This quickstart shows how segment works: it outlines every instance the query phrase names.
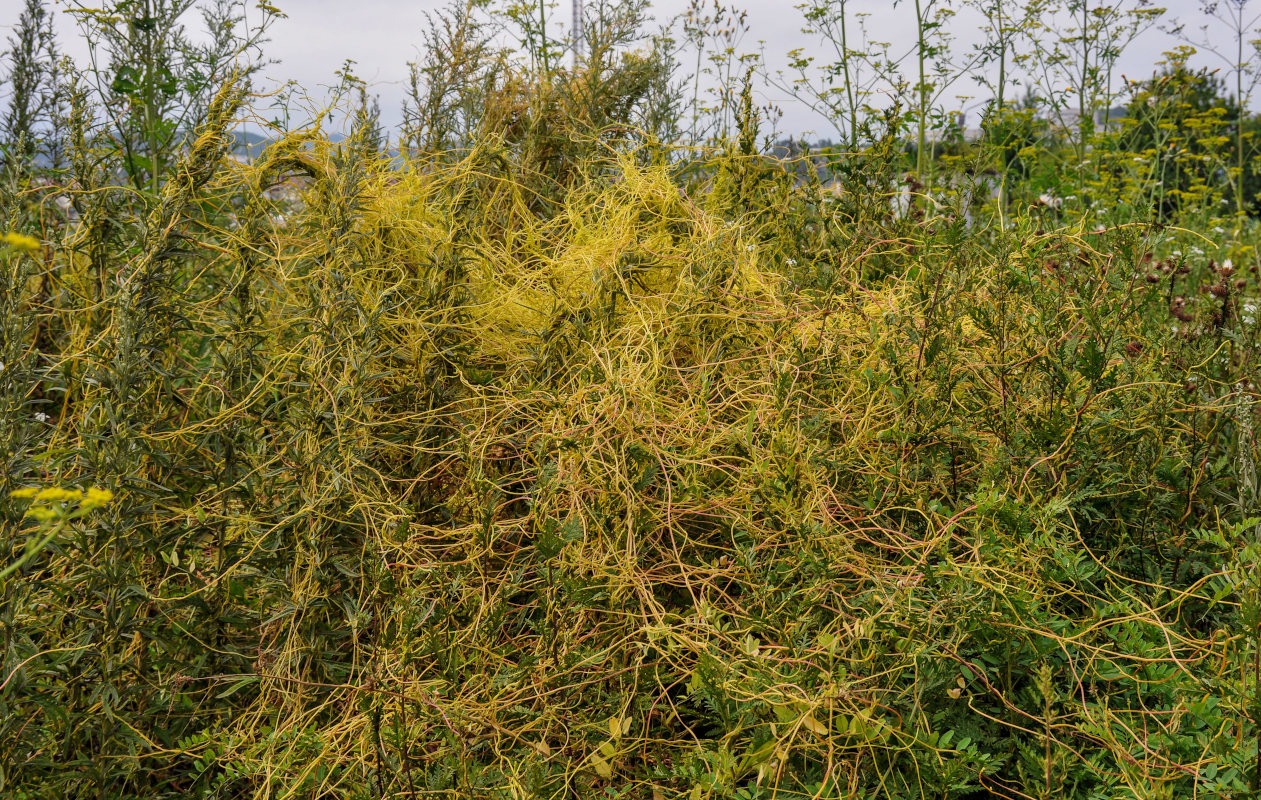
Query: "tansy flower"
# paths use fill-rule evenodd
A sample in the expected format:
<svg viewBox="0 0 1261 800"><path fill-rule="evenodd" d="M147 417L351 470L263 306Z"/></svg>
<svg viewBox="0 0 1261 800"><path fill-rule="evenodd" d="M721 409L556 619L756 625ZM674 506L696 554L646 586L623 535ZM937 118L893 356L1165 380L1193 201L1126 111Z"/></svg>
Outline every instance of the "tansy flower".
<svg viewBox="0 0 1261 800"><path fill-rule="evenodd" d="M26 515L40 521L45 522L57 519L76 519L91 511L102 507L110 503L114 496L110 490L93 487L85 491L55 487L42 488L28 487L13 491L10 496L15 499L33 500L34 504L27 510ZM77 508L71 509L71 504L77 504Z"/></svg>
<svg viewBox="0 0 1261 800"><path fill-rule="evenodd" d="M38 501L52 503L64 503L79 500L82 496L82 492L75 490L58 487L51 487L40 490L36 493L35 498Z"/></svg>
<svg viewBox="0 0 1261 800"><path fill-rule="evenodd" d="M40 249L41 244L39 240L33 237L13 232L0 236L0 242L1 242L22 251L29 252L34 252Z"/></svg>
<svg viewBox="0 0 1261 800"><path fill-rule="evenodd" d="M92 487L87 490L80 504L80 509L89 510L104 506L113 500L113 493L109 490Z"/></svg>

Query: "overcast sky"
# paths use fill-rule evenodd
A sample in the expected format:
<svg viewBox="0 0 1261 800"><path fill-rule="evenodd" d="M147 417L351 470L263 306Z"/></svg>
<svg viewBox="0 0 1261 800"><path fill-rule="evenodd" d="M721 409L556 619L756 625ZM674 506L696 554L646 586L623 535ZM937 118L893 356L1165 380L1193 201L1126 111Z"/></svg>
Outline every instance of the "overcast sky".
<svg viewBox="0 0 1261 800"><path fill-rule="evenodd" d="M334 73L347 58L355 61L355 72L367 81L380 100L384 122L391 126L398 123L409 61L417 58L426 13L446 6L446 0L272 0L288 17L275 23L266 53L280 62L266 73L274 81L294 80L315 94L334 81ZM812 38L802 33L803 20L794 0L727 0L724 4L746 9L750 30L738 47L742 51L764 51L772 68L782 67L785 53L801 46L811 53L825 54ZM914 37L914 5L908 0L895 8L891 0L851 0L852 9L871 13L868 22L874 39L888 41L896 55L910 50ZM813 131L823 136L834 135L828 123L782 92L763 87L759 102L774 102L784 110L781 130L797 135ZM1150 74L1153 64L1172 43L1170 37L1153 30L1134 43L1123 58L1120 71L1133 78ZM950 106L976 109L986 94L971 81L958 83L951 93ZM1199 0L1163 0L1170 14L1196 26L1203 20ZM74 26L64 13L57 13L64 49L79 60L85 52ZM686 9L689 0L653 0L653 12L657 25L669 22ZM976 39L973 18L961 12L952 25L963 48ZM553 13L554 35L563 36L567 32L571 0L558 0ZM0 0L0 20L6 25L17 18L24 0ZM65 0L55 0L53 8L65 8ZM1253 12L1261 12L1261 2L1252 2ZM973 96L971 100L953 98L959 94ZM975 111L968 120L975 124Z"/></svg>

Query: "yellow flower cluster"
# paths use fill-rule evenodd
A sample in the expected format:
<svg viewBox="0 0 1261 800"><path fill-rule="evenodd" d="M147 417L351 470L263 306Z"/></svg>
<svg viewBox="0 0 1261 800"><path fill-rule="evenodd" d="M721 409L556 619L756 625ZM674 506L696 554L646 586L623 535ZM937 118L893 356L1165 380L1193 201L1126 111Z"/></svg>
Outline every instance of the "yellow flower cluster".
<svg viewBox="0 0 1261 800"><path fill-rule="evenodd" d="M27 515L40 521L46 521L66 517L70 518L77 517L108 504L114 498L111 491L94 487L85 491L55 487L40 489L32 487L13 491L10 496L16 499L27 499L35 501L27 511ZM73 514L67 513L70 504L78 504Z"/></svg>
<svg viewBox="0 0 1261 800"><path fill-rule="evenodd" d="M13 232L0 235L0 242L7 245L24 252L34 252L39 250L41 246L40 242L37 238Z"/></svg>

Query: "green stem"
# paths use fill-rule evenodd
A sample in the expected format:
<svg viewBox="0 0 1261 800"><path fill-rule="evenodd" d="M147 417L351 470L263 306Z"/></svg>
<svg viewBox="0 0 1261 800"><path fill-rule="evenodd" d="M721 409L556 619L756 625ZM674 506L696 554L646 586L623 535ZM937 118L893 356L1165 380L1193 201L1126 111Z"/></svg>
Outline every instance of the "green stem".
<svg viewBox="0 0 1261 800"><path fill-rule="evenodd" d="M917 22L917 47L919 88L917 173L922 183L925 179L927 163L926 150L926 123L927 95L928 88L926 83L925 68L926 56L925 23L922 10L921 0L915 0L915 6Z"/></svg>
<svg viewBox="0 0 1261 800"><path fill-rule="evenodd" d="M546 27L546 0L538 0L539 15L540 55L544 73L550 75L550 67L548 57L548 47Z"/></svg>
<svg viewBox="0 0 1261 800"><path fill-rule="evenodd" d="M1002 9L1004 0L999 0L995 5L997 25L997 34L999 42L999 70L996 103L997 107L1000 112L1004 109L1007 58L1007 42Z"/></svg>
<svg viewBox="0 0 1261 800"><path fill-rule="evenodd" d="M28 545L25 553L17 560L0 572L0 582L19 570L36 555L46 547L65 527L65 520L61 519L42 539L32 545Z"/></svg>
<svg viewBox="0 0 1261 800"><path fill-rule="evenodd" d="M1256 763L1251 783L1252 796L1261 796L1261 628L1254 628L1253 638L1254 697L1253 718L1254 728L1257 740L1257 750Z"/></svg>
<svg viewBox="0 0 1261 800"><path fill-rule="evenodd" d="M1243 125L1245 111L1242 90L1243 49L1244 43L1242 9L1242 4L1237 10L1236 38L1237 42L1237 57L1235 68L1237 114L1236 129L1236 165L1238 170L1235 180L1236 210L1241 217L1244 213L1245 207L1243 193L1244 164Z"/></svg>
<svg viewBox="0 0 1261 800"><path fill-rule="evenodd" d="M858 143L858 132L857 111L850 69L849 54L847 40L847 22L846 3L842 0L839 7L841 42L841 62L844 76L849 114L850 149L856 152Z"/></svg>

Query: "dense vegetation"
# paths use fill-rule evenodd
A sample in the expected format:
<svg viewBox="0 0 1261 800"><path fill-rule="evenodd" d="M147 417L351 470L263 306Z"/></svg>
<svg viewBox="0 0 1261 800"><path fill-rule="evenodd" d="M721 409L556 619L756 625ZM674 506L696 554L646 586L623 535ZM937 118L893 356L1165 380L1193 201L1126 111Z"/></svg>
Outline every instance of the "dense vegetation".
<svg viewBox="0 0 1261 800"><path fill-rule="evenodd" d="M843 45L833 65L795 53L790 75L736 54L740 15L697 5L675 38L646 36L642 2L591 2L581 59L547 36L547 5L472 3L432 17L400 133L383 130L366 87L345 67L334 102L353 123L343 140L314 123L262 123L272 99L249 94L274 8L225 1L127 0L74 11L96 57L90 69L61 60L44 3L27 0L5 60L0 232L0 795L13 798L1237 798L1261 796L1261 485L1257 476L1258 200L1252 60L1213 74L1183 45L1114 98L1111 72L1122 49L1159 12L1085 0L898 4L920 33L908 78L865 39L845 0L803 5L812 34ZM764 80L790 89L836 122L836 143L816 149L770 144L768 113L752 99ZM994 94L976 136L941 109L949 86L971 73ZM964 5L988 23L986 44L967 57L947 39L949 12ZM268 125L274 140L253 160L231 158L242 118ZM185 31L201 10L206 37ZM1203 12L1247 11L1234 0Z"/></svg>

